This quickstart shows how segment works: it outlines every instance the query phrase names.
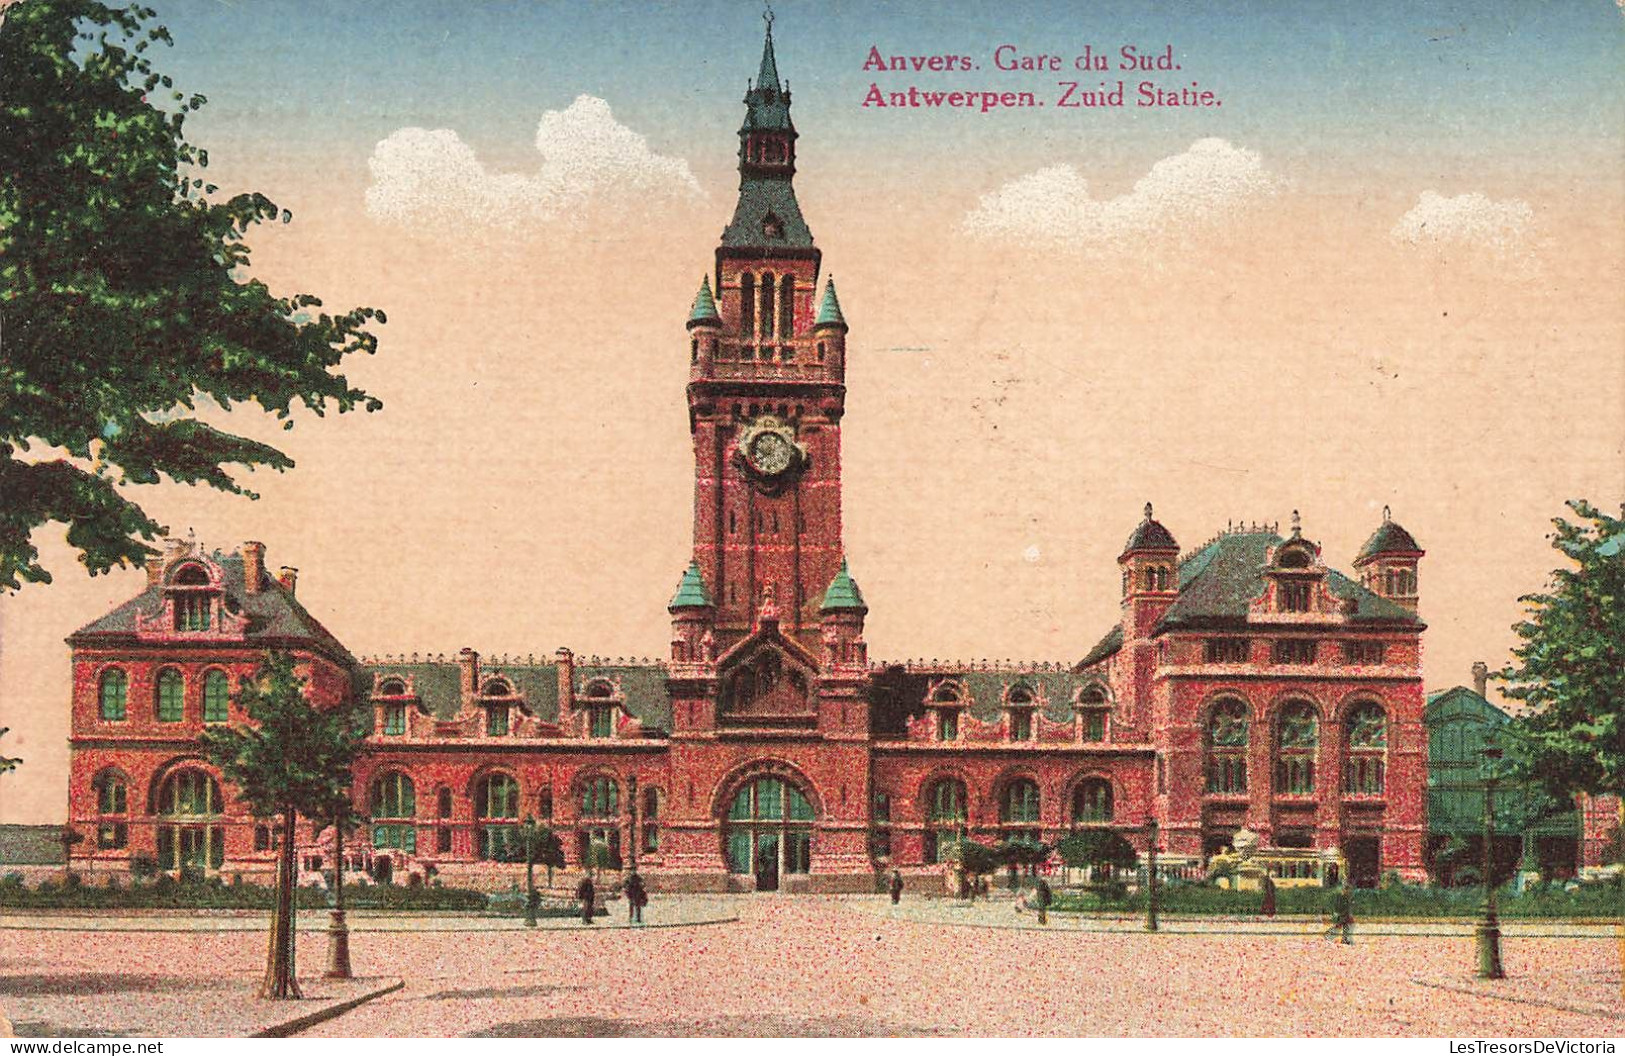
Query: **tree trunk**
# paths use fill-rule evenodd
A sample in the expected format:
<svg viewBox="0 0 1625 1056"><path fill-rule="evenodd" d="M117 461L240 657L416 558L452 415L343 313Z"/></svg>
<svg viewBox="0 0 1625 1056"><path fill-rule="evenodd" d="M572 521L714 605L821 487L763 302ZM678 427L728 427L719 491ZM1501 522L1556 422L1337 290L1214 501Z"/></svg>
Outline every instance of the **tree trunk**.
<svg viewBox="0 0 1625 1056"><path fill-rule="evenodd" d="M284 808L282 823L282 840L279 853L275 908L270 934L266 970L260 993L261 999L299 999L302 995L297 984L295 961L296 934L294 917L295 885L295 810L290 806Z"/></svg>

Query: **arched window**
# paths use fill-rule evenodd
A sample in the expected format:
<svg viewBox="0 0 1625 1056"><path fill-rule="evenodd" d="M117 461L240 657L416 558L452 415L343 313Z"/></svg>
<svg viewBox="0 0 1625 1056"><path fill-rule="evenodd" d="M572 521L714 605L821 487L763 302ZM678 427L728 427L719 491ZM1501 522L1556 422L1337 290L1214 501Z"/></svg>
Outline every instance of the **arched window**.
<svg viewBox="0 0 1625 1056"><path fill-rule="evenodd" d="M790 340L793 335L795 281L793 276L787 275L783 277L780 289L780 302L778 316L778 332L781 340Z"/></svg>
<svg viewBox="0 0 1625 1056"><path fill-rule="evenodd" d="M159 722L180 722L184 717L184 681L179 671L172 669L166 669L158 675L156 687L156 714Z"/></svg>
<svg viewBox="0 0 1625 1056"><path fill-rule="evenodd" d="M519 788L513 776L495 772L484 777L475 785L475 813L478 824L479 858L486 860L505 861L513 860L518 850L517 832Z"/></svg>
<svg viewBox="0 0 1625 1056"><path fill-rule="evenodd" d="M1387 739L1386 715L1381 706L1372 701L1356 706L1349 715L1346 726L1347 757L1344 788L1346 793L1358 795L1383 795L1385 790L1385 771Z"/></svg>
<svg viewBox="0 0 1625 1056"><path fill-rule="evenodd" d="M1110 782L1102 778L1088 778L1078 784L1073 793L1072 808L1074 825L1109 822L1113 819L1113 794Z"/></svg>
<svg viewBox="0 0 1625 1056"><path fill-rule="evenodd" d="M1215 705L1207 726L1207 791L1211 794L1245 794L1247 790L1247 747L1249 740L1249 709L1242 700L1227 697Z"/></svg>
<svg viewBox="0 0 1625 1056"><path fill-rule="evenodd" d="M658 853L660 846L660 820L662 797L660 790L655 788L646 788L643 793L642 814L640 820L642 828L642 850L648 853Z"/></svg>
<svg viewBox="0 0 1625 1056"><path fill-rule="evenodd" d="M1091 744L1106 741L1109 710L1109 702L1105 692L1100 686L1096 685L1087 688L1080 693L1077 704L1080 739Z"/></svg>
<svg viewBox="0 0 1625 1056"><path fill-rule="evenodd" d="M760 777L748 782L736 792L728 807L726 822L726 850L731 872L755 875L757 890L777 890L780 875L808 873L810 869L810 843L814 811L807 796L793 784L776 777Z"/></svg>
<svg viewBox="0 0 1625 1056"><path fill-rule="evenodd" d="M1315 785L1315 757L1318 746L1318 718L1312 705L1305 701L1292 701L1282 707L1277 723L1276 736L1275 793L1279 795L1300 795L1313 793Z"/></svg>
<svg viewBox="0 0 1625 1056"><path fill-rule="evenodd" d="M1026 778L1021 778L1011 782L1007 785L1001 798L1000 821L1009 824L1029 824L1038 823L1040 816L1040 793L1036 782Z"/></svg>
<svg viewBox="0 0 1625 1056"><path fill-rule="evenodd" d="M1311 557L1305 549L1295 547L1282 553L1278 559L1277 566L1281 568L1304 569L1311 567Z"/></svg>
<svg viewBox="0 0 1625 1056"><path fill-rule="evenodd" d="M121 669L112 668L103 672L99 686L99 697L100 717L107 721L123 721L127 714L127 699L128 677Z"/></svg>
<svg viewBox="0 0 1625 1056"><path fill-rule="evenodd" d="M765 341L772 340L774 333L775 289L775 280L772 273L767 273L762 276L759 294L760 337Z"/></svg>
<svg viewBox="0 0 1625 1056"><path fill-rule="evenodd" d="M411 821L415 816L415 786L410 776L395 770L379 777L372 783L370 809L374 822L372 826L373 845L375 849L397 849L412 855L416 852L416 830ZM403 819L380 823L379 819Z"/></svg>
<svg viewBox="0 0 1625 1056"><path fill-rule="evenodd" d="M157 834L159 867L166 870L200 870L223 865L224 831L220 823L223 805L218 783L206 772L195 769L180 769L167 776L159 789L157 814L160 818Z"/></svg>
<svg viewBox="0 0 1625 1056"><path fill-rule="evenodd" d="M208 586L210 582L209 578L204 569L195 564L186 564L177 570L171 580L172 585L191 586Z"/></svg>
<svg viewBox="0 0 1625 1056"><path fill-rule="evenodd" d="M406 685L404 681L398 678L387 678L380 683L377 696L406 696Z"/></svg>
<svg viewBox="0 0 1625 1056"><path fill-rule="evenodd" d="M204 681L203 718L206 723L222 723L229 720L229 686L228 677L225 672L215 669L207 672Z"/></svg>
<svg viewBox="0 0 1625 1056"><path fill-rule="evenodd" d="M590 778L583 783L580 802L580 812L583 817L600 818L612 818L617 816L619 808L619 795L618 784L613 778L601 775Z"/></svg>
<svg viewBox="0 0 1625 1056"><path fill-rule="evenodd" d="M951 777L936 782L929 787L926 794L925 812L928 825L925 835L924 859L927 864L942 861L946 852L961 836L968 820L966 787L963 782Z"/></svg>
<svg viewBox="0 0 1625 1056"><path fill-rule="evenodd" d="M117 850L127 847L128 832L127 827L128 801L127 784L123 775L113 771L107 771L97 777L95 784L97 799L98 820L96 845L98 850Z"/></svg>
<svg viewBox="0 0 1625 1056"><path fill-rule="evenodd" d="M932 703L936 709L936 736L939 741L956 741L959 737L959 719L963 698L959 686L953 683L943 683L932 693Z"/></svg>
<svg viewBox="0 0 1625 1056"><path fill-rule="evenodd" d="M741 310L740 333L748 341L755 333L755 290L753 274L745 273L740 276L740 300Z"/></svg>

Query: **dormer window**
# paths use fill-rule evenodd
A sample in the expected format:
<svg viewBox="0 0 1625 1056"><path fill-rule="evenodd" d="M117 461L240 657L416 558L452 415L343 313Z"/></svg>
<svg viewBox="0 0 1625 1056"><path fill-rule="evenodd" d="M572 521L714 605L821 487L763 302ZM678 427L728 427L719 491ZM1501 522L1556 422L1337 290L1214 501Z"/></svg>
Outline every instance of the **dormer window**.
<svg viewBox="0 0 1625 1056"><path fill-rule="evenodd" d="M1096 685L1084 689L1079 695L1076 706L1079 724L1080 739L1087 743L1100 743L1106 740L1108 728L1109 702L1103 687Z"/></svg>
<svg viewBox="0 0 1625 1056"><path fill-rule="evenodd" d="M507 704L491 704L486 707L485 735L489 737L506 736L509 732L509 710Z"/></svg>
<svg viewBox="0 0 1625 1056"><path fill-rule="evenodd" d="M1283 582L1278 589L1279 607L1281 612L1310 612L1311 584L1307 582Z"/></svg>
<svg viewBox="0 0 1625 1056"><path fill-rule="evenodd" d="M614 736L618 706L614 684L604 679L595 679L588 684L585 691L585 696L588 703L587 732L590 738L610 738Z"/></svg>
<svg viewBox="0 0 1625 1056"><path fill-rule="evenodd" d="M1011 690L1007 699L1007 705L1009 712L1009 736L1012 741L1029 741L1033 739L1034 728L1033 721L1035 702L1032 690L1023 684Z"/></svg>
<svg viewBox="0 0 1625 1056"><path fill-rule="evenodd" d="M174 630L184 632L208 631L210 625L211 602L213 594L208 574L197 564L187 564L178 569L170 581L174 616Z"/></svg>
<svg viewBox="0 0 1625 1056"><path fill-rule="evenodd" d="M960 734L959 721L963 700L962 692L958 685L953 683L945 683L934 690L931 696L931 705L936 711L936 740L944 742L958 741Z"/></svg>

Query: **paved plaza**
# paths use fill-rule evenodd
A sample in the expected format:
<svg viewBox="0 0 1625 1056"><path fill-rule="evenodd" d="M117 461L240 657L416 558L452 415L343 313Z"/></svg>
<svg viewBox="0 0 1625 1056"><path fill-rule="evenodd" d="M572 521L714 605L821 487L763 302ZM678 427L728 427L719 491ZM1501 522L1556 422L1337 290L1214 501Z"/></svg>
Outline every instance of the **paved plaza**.
<svg viewBox="0 0 1625 1056"><path fill-rule="evenodd" d="M1625 1031L1625 1003L1620 999L1620 940L1605 927L1512 925L1504 948L1510 979L1500 985L1473 981L1471 932L1455 924L1362 925L1352 947L1324 942L1313 921L1169 921L1161 934L1146 934L1135 921L1062 917L1045 929L1002 902L966 910L951 903L908 900L896 910L882 899L758 896L705 900L656 898L650 918L679 926L522 931L500 926L475 941L468 930L359 930L352 945L355 971L371 979L400 978L406 985L305 1030L307 1036L465 1035L486 1037L736 1035L863 1036L990 1035L1131 1035L1616 1036ZM0 1000L10 1009L25 996L37 1017L56 980L85 980L136 1004L203 979L253 980L263 961L263 933L244 930L108 931L0 930ZM205 1016L206 994L191 1013L184 993L167 1003L174 1034L227 1032ZM299 953L304 973L320 971L326 939L307 919Z"/></svg>

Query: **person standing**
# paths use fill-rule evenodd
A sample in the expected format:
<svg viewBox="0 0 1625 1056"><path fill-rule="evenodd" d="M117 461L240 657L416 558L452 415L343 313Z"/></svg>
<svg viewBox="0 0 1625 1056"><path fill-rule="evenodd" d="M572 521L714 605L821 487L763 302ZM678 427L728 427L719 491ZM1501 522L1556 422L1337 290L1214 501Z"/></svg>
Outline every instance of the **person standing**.
<svg viewBox="0 0 1625 1056"><path fill-rule="evenodd" d="M898 905L904 888L904 883L899 870L894 870L889 882L889 891L892 905Z"/></svg>
<svg viewBox="0 0 1625 1056"><path fill-rule="evenodd" d="M1053 892L1045 879L1040 878L1037 883L1034 896L1034 902L1037 912L1038 923L1047 927L1047 916L1048 910L1053 900Z"/></svg>
<svg viewBox="0 0 1625 1056"><path fill-rule="evenodd" d="M1273 918L1276 913L1276 887L1272 878L1266 873L1262 879L1263 898L1262 903L1262 914L1267 918Z"/></svg>
<svg viewBox="0 0 1625 1056"><path fill-rule="evenodd" d="M589 873L582 878L577 888L577 897L581 904L582 923L589 925L593 924L596 894L591 874Z"/></svg>
<svg viewBox="0 0 1625 1056"><path fill-rule="evenodd" d="M625 892L628 904L629 923L643 923L642 912L648 900L647 892L641 877L634 868L626 881Z"/></svg>
<svg viewBox="0 0 1625 1056"><path fill-rule="evenodd" d="M1341 931L1341 943L1347 945L1352 945L1352 928L1353 924L1351 892L1347 884L1340 884L1335 890L1333 905L1333 920L1323 937L1330 939L1336 933Z"/></svg>

